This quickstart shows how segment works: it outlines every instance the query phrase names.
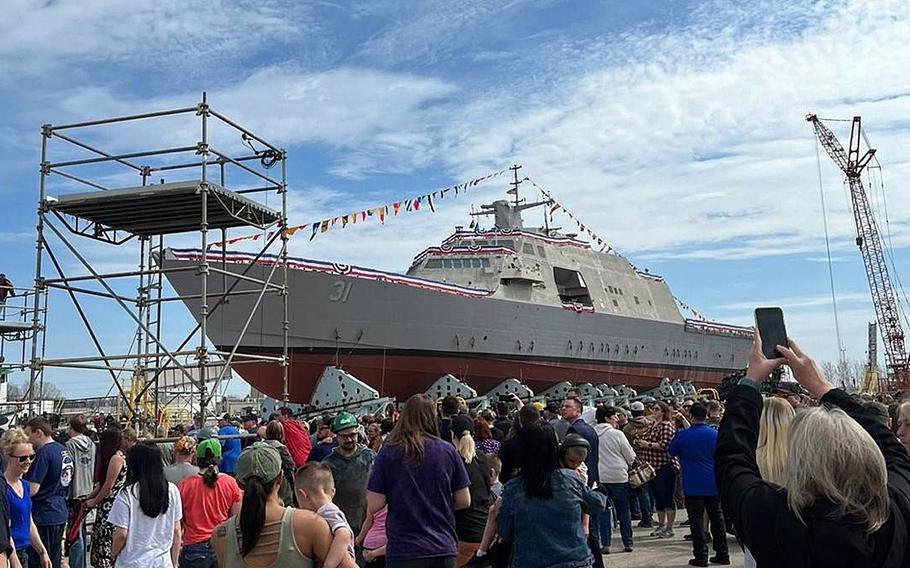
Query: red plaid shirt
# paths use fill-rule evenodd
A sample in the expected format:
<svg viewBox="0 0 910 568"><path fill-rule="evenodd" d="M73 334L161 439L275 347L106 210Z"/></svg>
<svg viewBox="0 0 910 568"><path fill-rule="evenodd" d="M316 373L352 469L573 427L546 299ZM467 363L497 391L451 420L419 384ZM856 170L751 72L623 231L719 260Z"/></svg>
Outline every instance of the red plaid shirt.
<svg viewBox="0 0 910 568"><path fill-rule="evenodd" d="M669 421L661 421L653 425L639 440L649 443L658 443L660 447L635 447L638 458L652 466L657 471L662 466L667 463L672 464L676 469L680 468L677 460L668 454L667 449L677 430L674 424Z"/></svg>

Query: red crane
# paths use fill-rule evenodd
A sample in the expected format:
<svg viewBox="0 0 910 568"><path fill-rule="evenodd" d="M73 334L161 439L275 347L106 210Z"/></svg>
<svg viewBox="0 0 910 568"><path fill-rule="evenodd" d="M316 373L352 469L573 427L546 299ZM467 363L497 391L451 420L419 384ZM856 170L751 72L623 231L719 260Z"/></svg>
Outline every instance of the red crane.
<svg viewBox="0 0 910 568"><path fill-rule="evenodd" d="M859 116L853 117L849 150L845 150L834 135L815 114L809 114L805 119L813 124L819 141L828 154L845 175L849 185L857 236L856 243L861 251L879 326L882 332L888 376L879 382L879 392L891 392L910 388L910 364L905 346L905 337L901 324L897 301L889 275L880 234L861 177L862 173L877 150L870 148L860 156L861 120Z"/></svg>

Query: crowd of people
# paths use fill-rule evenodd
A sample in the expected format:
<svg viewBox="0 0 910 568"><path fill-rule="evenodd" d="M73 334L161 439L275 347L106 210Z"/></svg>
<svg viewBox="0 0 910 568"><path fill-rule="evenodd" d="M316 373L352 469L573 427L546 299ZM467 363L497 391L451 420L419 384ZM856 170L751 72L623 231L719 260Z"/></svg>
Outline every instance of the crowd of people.
<svg viewBox="0 0 910 568"><path fill-rule="evenodd" d="M93 429L81 415L70 420L65 431L57 432L40 416L4 433L1 440L6 499L0 499L0 541L9 544L2 553L12 566L185 568L291 566L424 568L473 566L573 568L604 565L611 553L634 553L633 523L652 529L647 539L691 539L693 567L730 564L730 546L743 548L746 566L844 566L897 567L910 565L910 402L889 406L835 389L796 345L779 348L780 359L765 359L757 337L747 374L723 401L688 398L679 403L644 397L626 407L587 404L571 390L563 400L529 403L512 397L489 409L472 409L464 400L450 396L437 401L417 394L388 414L358 417L347 412L301 423L288 408L269 418L220 416L217 427L198 421L186 428L175 428L170 442L141 440L133 429L102 421ZM766 379L786 363L798 382L767 385ZM687 512L688 534L678 536L677 510Z"/></svg>

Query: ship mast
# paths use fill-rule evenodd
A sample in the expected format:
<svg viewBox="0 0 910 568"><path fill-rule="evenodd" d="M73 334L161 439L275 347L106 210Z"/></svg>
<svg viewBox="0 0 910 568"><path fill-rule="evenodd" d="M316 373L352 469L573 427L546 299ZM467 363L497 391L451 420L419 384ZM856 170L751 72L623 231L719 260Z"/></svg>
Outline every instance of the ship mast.
<svg viewBox="0 0 910 568"><path fill-rule="evenodd" d="M514 164L509 168L513 173L513 181L509 183L512 187L506 192L514 196L514 205L517 209L521 201L519 197L519 187L523 180L519 180L518 173L522 166L518 164Z"/></svg>

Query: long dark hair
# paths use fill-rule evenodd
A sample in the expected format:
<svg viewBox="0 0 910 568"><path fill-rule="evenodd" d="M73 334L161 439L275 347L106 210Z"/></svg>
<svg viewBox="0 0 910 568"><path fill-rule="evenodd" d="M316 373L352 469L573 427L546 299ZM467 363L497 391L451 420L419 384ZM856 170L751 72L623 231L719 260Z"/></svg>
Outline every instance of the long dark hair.
<svg viewBox="0 0 910 568"><path fill-rule="evenodd" d="M387 445L400 447L406 456L418 462L422 461L424 450L424 437L439 438L439 431L435 402L429 397L422 394L415 394L408 399L402 411L399 421L386 440Z"/></svg>
<svg viewBox="0 0 910 568"><path fill-rule="evenodd" d="M167 512L169 504L169 486L164 474L164 468L160 452L155 446L141 443L133 446L128 453L128 465L126 489L135 493L138 485L138 497L141 510L145 515L154 518Z"/></svg>
<svg viewBox="0 0 910 568"><path fill-rule="evenodd" d="M108 428L101 433L99 437L98 459L96 461L96 465L94 477L95 482L103 484L105 480L111 459L119 450L121 445L121 435L120 430L113 428Z"/></svg>
<svg viewBox="0 0 910 568"><path fill-rule="evenodd" d="M548 499L553 497L551 475L559 468L557 439L553 430L550 426L536 422L521 428L517 436L523 449L520 453L519 461L520 469L520 477L529 498Z"/></svg>
<svg viewBox="0 0 910 568"><path fill-rule="evenodd" d="M508 437L513 438L517 436L523 429L538 423L540 422L540 414L537 409L530 405L524 405L518 412L515 419L513 421Z"/></svg>
<svg viewBox="0 0 910 568"><path fill-rule="evenodd" d="M197 465L200 469L200 475L202 476L204 484L210 488L214 488L217 482L219 474L218 465L221 459L208 454L201 456L197 456Z"/></svg>
<svg viewBox="0 0 910 568"><path fill-rule="evenodd" d="M239 518L241 533L241 557L244 557L252 551L257 544L263 528L265 524L266 506L269 496L272 492L275 485L282 477L280 473L275 479L267 482L256 476L252 476L246 479L243 484L244 493Z"/></svg>

